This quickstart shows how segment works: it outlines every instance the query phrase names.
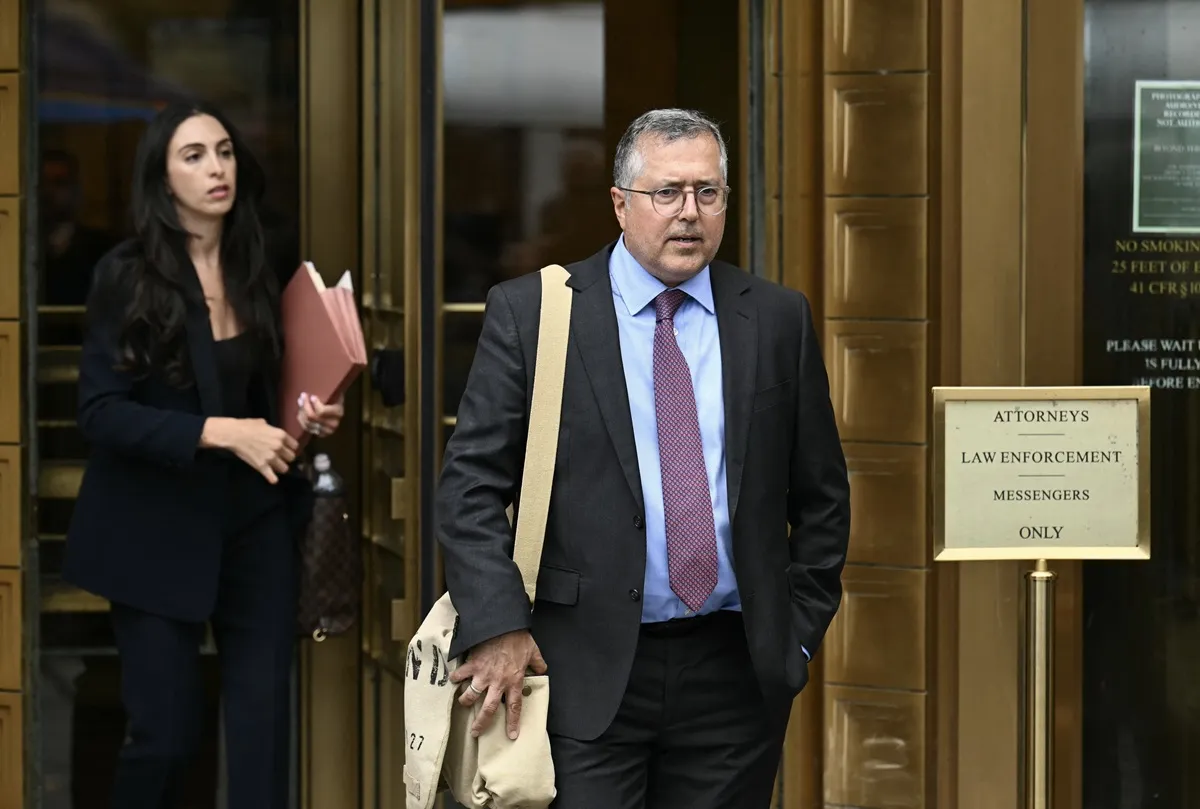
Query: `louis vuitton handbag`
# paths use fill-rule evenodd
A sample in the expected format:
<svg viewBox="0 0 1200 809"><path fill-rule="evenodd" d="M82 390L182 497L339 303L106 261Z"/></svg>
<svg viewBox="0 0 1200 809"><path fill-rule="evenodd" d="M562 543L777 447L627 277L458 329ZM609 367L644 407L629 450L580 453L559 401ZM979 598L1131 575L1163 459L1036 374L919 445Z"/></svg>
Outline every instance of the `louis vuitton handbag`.
<svg viewBox="0 0 1200 809"><path fill-rule="evenodd" d="M405 678L404 709L406 757L404 771L408 809L431 809L439 792L448 789L456 801L469 809L546 809L557 795L547 727L550 692L549 675L527 675L524 682L520 734L515 742L506 736L506 710L503 702L486 731L474 739L469 731L483 702L467 708L458 703L459 690L448 678L459 662L447 656L459 618L447 592L434 605L409 644ZM557 450L572 294L566 283L570 275L558 264L540 270L542 293L531 411L513 554L530 601L534 602Z"/></svg>
<svg viewBox="0 0 1200 809"><path fill-rule="evenodd" d="M300 635L310 637L317 642L350 630L358 620L363 580L362 552L360 542L349 521L347 502L340 478L332 469L329 455L318 452L306 474L314 489L311 518L299 545L300 567L297 604L297 628Z"/></svg>

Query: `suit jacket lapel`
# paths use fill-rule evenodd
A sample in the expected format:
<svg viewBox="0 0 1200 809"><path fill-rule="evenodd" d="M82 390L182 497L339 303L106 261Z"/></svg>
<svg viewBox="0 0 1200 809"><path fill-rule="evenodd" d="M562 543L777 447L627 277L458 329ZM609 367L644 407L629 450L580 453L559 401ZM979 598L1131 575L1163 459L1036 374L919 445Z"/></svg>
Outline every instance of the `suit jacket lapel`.
<svg viewBox="0 0 1200 809"><path fill-rule="evenodd" d="M631 490L641 511L645 509L626 382L621 358L619 336L611 286L608 274L608 260L613 244L593 256L571 267L572 275L568 283L577 293L572 307L571 330L573 342L577 345L604 422Z"/></svg>
<svg viewBox="0 0 1200 809"><path fill-rule="evenodd" d="M722 262L713 261L710 269L721 347L725 425L726 472L730 518L732 523L737 508L745 460L754 391L756 386L758 338L756 313L750 294L750 281L743 272Z"/></svg>

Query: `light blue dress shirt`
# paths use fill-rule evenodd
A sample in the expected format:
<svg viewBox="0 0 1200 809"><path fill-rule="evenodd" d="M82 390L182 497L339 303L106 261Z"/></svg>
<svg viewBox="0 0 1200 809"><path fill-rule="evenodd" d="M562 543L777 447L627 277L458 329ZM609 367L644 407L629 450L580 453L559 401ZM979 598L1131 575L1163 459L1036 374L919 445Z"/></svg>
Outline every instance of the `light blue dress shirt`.
<svg viewBox="0 0 1200 809"><path fill-rule="evenodd" d="M658 622L692 615L670 587L653 375L653 353L656 318L653 300L668 287L647 272L629 252L621 237L611 254L609 268L645 507L646 567L642 601L642 621ZM718 557L718 578L715 589L697 615L723 609L740 610L741 606L732 564L732 548L726 473L722 361L709 267L678 287L688 295L674 316L676 339L691 373L715 527Z"/></svg>

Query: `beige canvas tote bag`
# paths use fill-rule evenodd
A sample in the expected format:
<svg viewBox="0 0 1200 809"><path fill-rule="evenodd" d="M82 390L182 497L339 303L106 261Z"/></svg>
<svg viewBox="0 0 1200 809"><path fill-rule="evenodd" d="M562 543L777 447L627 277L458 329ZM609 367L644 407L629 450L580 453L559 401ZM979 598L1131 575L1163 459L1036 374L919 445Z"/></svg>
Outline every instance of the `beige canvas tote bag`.
<svg viewBox="0 0 1200 809"><path fill-rule="evenodd" d="M549 675L525 677L519 738L514 741L507 737L505 707L502 703L487 730L476 739L469 733L483 700L466 709L456 701L461 691L448 678L459 662L447 656L459 617L447 592L435 603L408 647L404 695L406 755L404 773L408 809L432 809L437 793L446 789L467 809L546 809L557 794L546 723L550 693ZM531 604L534 603L558 443L565 364L573 292L566 284L570 274L558 264L540 270L542 294L531 412L513 553Z"/></svg>

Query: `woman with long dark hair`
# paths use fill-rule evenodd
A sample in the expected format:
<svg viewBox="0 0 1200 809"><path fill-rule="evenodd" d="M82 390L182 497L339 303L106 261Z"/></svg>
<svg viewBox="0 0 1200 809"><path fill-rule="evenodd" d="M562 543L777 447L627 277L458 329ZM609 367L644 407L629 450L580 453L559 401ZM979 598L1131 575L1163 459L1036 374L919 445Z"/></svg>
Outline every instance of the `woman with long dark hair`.
<svg viewBox="0 0 1200 809"><path fill-rule="evenodd" d="M108 600L122 668L122 695L129 723L114 782L113 809L169 809L180 803L183 776L200 740L203 722L199 654L206 622L211 624L220 660L230 809L274 809L288 805L290 672L296 631L296 542L311 513L311 489L293 465L298 445L279 425L278 392L282 342L278 299L298 262L273 249L262 224L263 172L228 119L204 104L177 104L152 120L139 145L133 179L134 237L113 250L97 266L88 305L88 325L80 365L78 422L92 449L67 538L64 578ZM300 421L312 434L327 435L339 425L343 406L304 397Z"/></svg>

